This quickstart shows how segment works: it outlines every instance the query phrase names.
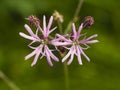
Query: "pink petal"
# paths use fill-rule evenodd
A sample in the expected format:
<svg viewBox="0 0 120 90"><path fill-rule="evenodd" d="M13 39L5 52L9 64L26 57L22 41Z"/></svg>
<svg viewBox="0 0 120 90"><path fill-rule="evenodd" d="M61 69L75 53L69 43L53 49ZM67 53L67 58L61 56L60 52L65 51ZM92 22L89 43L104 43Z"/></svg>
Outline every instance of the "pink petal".
<svg viewBox="0 0 120 90"><path fill-rule="evenodd" d="M88 41L85 43L89 44L93 44L99 42L98 40L90 40L92 41Z"/></svg>
<svg viewBox="0 0 120 90"><path fill-rule="evenodd" d="M41 45L40 47L39 45L38 51L37 49L36 54L34 60L31 65L31 66L35 65L41 52L42 52L43 45Z"/></svg>
<svg viewBox="0 0 120 90"><path fill-rule="evenodd" d="M25 34L21 32L18 34L24 38L35 41L36 39L35 38Z"/></svg>
<svg viewBox="0 0 120 90"><path fill-rule="evenodd" d="M62 62L66 61L67 59L71 54L73 50L73 46L72 46L67 54L62 60Z"/></svg>
<svg viewBox="0 0 120 90"><path fill-rule="evenodd" d="M74 56L75 52L75 48L74 48L72 53L71 56L71 57L67 63L67 65L70 65L72 63Z"/></svg>
<svg viewBox="0 0 120 90"><path fill-rule="evenodd" d="M82 40L81 41L80 39L79 44L84 44L89 40L84 39Z"/></svg>
<svg viewBox="0 0 120 90"><path fill-rule="evenodd" d="M77 54L76 52L77 55L79 64L82 65L81 54L81 53L78 46L76 46Z"/></svg>
<svg viewBox="0 0 120 90"><path fill-rule="evenodd" d="M67 42L54 42L56 41L50 43L55 46L64 46L71 45L73 43Z"/></svg>
<svg viewBox="0 0 120 90"><path fill-rule="evenodd" d="M65 41L68 42L72 42L72 41L67 39L63 36L59 34L56 34L56 36L60 38L60 39Z"/></svg>
<svg viewBox="0 0 120 90"><path fill-rule="evenodd" d="M53 62L52 64L51 60L48 50L47 51L46 47L44 47L46 53L46 57L49 65L52 66L53 66Z"/></svg>
<svg viewBox="0 0 120 90"><path fill-rule="evenodd" d="M49 31L48 35L56 29L58 27L55 27Z"/></svg>
<svg viewBox="0 0 120 90"><path fill-rule="evenodd" d="M86 39L89 40L98 36L99 35L95 34L91 36Z"/></svg>
<svg viewBox="0 0 120 90"><path fill-rule="evenodd" d="M31 29L26 23L24 26L25 28L31 36L34 36L34 34Z"/></svg>
<svg viewBox="0 0 120 90"><path fill-rule="evenodd" d="M75 40L77 36L76 27L75 29L75 24L73 22L72 24L73 36Z"/></svg>
<svg viewBox="0 0 120 90"><path fill-rule="evenodd" d="M43 30L39 25L38 30L40 30L41 31L44 36L44 31Z"/></svg>
<svg viewBox="0 0 120 90"><path fill-rule="evenodd" d="M46 36L46 18L44 14L43 19L43 29Z"/></svg>
<svg viewBox="0 0 120 90"><path fill-rule="evenodd" d="M59 60L51 51L46 45L46 48L53 60L57 61L58 63Z"/></svg>
<svg viewBox="0 0 120 90"><path fill-rule="evenodd" d="M77 39L79 39L81 31L83 28L83 22L79 27L77 34Z"/></svg>
<svg viewBox="0 0 120 90"><path fill-rule="evenodd" d="M30 58L36 54L37 49L34 50L34 51L26 56L25 59L26 60Z"/></svg>
<svg viewBox="0 0 120 90"><path fill-rule="evenodd" d="M32 45L32 44L36 42L37 41L33 41L27 46L30 47L32 49L36 49L37 47L30 46Z"/></svg>
<svg viewBox="0 0 120 90"><path fill-rule="evenodd" d="M53 16L51 16L47 27L47 31L48 29L49 31L52 24L53 20Z"/></svg>
<svg viewBox="0 0 120 90"><path fill-rule="evenodd" d="M87 60L88 61L90 61L89 57L84 53L80 46L78 46L79 49L81 53Z"/></svg>
<svg viewBox="0 0 120 90"><path fill-rule="evenodd" d="M45 49L44 52L40 53L43 55L39 58L42 59L45 55Z"/></svg>

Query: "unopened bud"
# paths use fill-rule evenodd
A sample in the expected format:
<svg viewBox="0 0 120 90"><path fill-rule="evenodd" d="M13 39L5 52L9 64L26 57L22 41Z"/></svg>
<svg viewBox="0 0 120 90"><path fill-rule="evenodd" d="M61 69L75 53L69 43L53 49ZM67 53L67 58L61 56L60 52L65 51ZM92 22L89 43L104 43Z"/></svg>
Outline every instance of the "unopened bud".
<svg viewBox="0 0 120 90"><path fill-rule="evenodd" d="M82 21L83 25L83 28L90 28L94 23L94 18L90 16L86 16Z"/></svg>
<svg viewBox="0 0 120 90"><path fill-rule="evenodd" d="M64 53L66 49L64 47L58 46L58 50L62 53Z"/></svg>
<svg viewBox="0 0 120 90"><path fill-rule="evenodd" d="M54 20L56 20L62 23L63 21L63 15L62 15L57 11L55 10L53 14Z"/></svg>
<svg viewBox="0 0 120 90"><path fill-rule="evenodd" d="M28 20L29 20L31 26L32 25L34 24L36 27L40 26L40 21L36 16L32 15L31 15L27 18L25 19Z"/></svg>

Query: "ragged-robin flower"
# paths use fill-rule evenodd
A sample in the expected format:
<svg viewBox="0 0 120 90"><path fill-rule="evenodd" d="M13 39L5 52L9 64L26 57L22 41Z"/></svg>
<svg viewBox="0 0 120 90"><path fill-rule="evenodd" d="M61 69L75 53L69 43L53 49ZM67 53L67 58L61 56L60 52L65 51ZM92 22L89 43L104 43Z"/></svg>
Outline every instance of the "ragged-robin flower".
<svg viewBox="0 0 120 90"><path fill-rule="evenodd" d="M56 39L52 40L51 43L56 46L62 46L67 49L69 50L67 54L63 57L62 62L66 61L69 57L70 57L70 58L67 63L69 65L71 64L74 58L74 55L76 55L78 59L79 64L82 65L81 55L82 55L87 59L85 60L90 61L89 57L84 53L84 50L88 49L90 46L87 45L90 44L96 43L99 41L97 40L90 40L92 39L98 36L96 35L98 34L95 34L87 38L86 39L86 34L80 34L82 29L83 29L83 27L84 23L81 23L81 25L79 27L78 31L77 31L74 23L72 23L72 34L69 35L69 37L68 39L68 35L63 35L65 36L58 34L56 34ZM82 37L84 36L84 38L82 39L79 38ZM84 46L86 47L83 47Z"/></svg>
<svg viewBox="0 0 120 90"><path fill-rule="evenodd" d="M31 65L31 66L35 65L40 55L41 55L40 59L41 58L45 56L47 59L49 65L52 66L53 66L53 64L51 60L51 58L55 61L57 61L58 63L59 59L52 53L52 51L48 46L48 44L50 44L49 34L55 30L56 28L56 27L52 29L50 29L53 21L53 16L51 16L49 20L48 25L46 25L46 18L47 17L43 16L43 28L41 28L40 23L38 19L37 17L37 19L29 17L30 21L30 23L32 23L36 25L37 29L36 28L36 33L33 33L33 32L30 27L26 24L24 26L27 31L28 31L29 35L25 34L22 32L19 33L22 37L32 41L28 46L32 49L33 49L33 52L32 52L25 57L26 60L30 58L35 55L34 59ZM39 43L40 44L36 47L32 45L35 43ZM39 32L41 35L38 35ZM36 20L38 21L35 21Z"/></svg>

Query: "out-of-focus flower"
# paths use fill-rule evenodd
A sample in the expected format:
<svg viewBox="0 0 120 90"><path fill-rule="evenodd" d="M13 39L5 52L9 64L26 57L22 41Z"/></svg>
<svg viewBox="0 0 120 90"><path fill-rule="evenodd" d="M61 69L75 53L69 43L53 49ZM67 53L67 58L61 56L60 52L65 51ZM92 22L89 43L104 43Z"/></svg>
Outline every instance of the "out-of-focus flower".
<svg viewBox="0 0 120 90"><path fill-rule="evenodd" d="M56 20L60 22L61 23L63 23L64 19L63 18L63 14L62 16L59 12L55 10L53 14L54 20Z"/></svg>
<svg viewBox="0 0 120 90"><path fill-rule="evenodd" d="M70 57L70 58L67 63L69 65L70 65L74 58L74 55L76 55L78 59L79 64L82 65L81 55L82 55L87 59L85 60L90 61L89 57L84 53L84 50L88 49L90 46L87 45L90 44L96 43L99 41L97 40L90 40L92 39L98 36L96 35L98 34L95 34L87 38L86 39L86 34L80 34L84 24L82 23L79 27L78 31L76 31L76 28L74 23L72 23L72 32L71 36L70 34L68 39L68 36L68 35L64 35L64 36L57 34L56 35L56 39L52 40L51 43L56 46L62 46L67 49L69 50L67 54L66 54L62 60L62 62L66 61L69 57ZM81 37L84 36L84 37L81 41L80 38ZM84 45L85 47L82 46Z"/></svg>
<svg viewBox="0 0 120 90"><path fill-rule="evenodd" d="M47 59L49 65L52 66L53 66L53 64L51 60L51 58L55 61L57 61L58 63L59 59L52 53L52 51L48 46L48 44L50 44L49 34L53 32L56 28L56 27L52 29L50 29L53 21L53 16L51 16L49 21L47 26L46 23L46 18L47 17L43 16L43 27L42 29L39 22L37 21L39 21L36 16L34 19L34 16L30 16L29 18L31 23L34 23L37 27L36 33L33 33L33 32L30 27L26 24L24 25L26 30L28 31L29 35L25 34L22 32L19 33L21 37L22 36L24 38L28 39L32 41L28 46L32 49L33 49L33 52L29 54L25 57L26 60L30 58L35 55L34 60L31 65L31 66L35 65L40 55L41 55L41 58L45 56ZM34 43L38 43L40 44L36 47L33 46ZM40 31L41 35L39 37L38 34Z"/></svg>

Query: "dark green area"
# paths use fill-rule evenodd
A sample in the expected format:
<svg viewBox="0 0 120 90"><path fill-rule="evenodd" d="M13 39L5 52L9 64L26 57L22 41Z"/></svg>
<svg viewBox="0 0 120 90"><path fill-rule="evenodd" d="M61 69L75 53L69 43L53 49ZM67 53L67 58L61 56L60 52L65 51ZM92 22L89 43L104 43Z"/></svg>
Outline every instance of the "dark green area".
<svg viewBox="0 0 120 90"><path fill-rule="evenodd" d="M27 61L24 60L25 55L29 54L32 50L27 47L29 41L20 37L19 35L19 31L26 32L23 26L25 23L29 23L24 19L30 15L33 14L37 16L42 20L42 16L45 15L49 18L55 10L59 11L64 17L64 23L63 27L65 28L68 23L72 18L79 0L0 0L0 69L22 90L64 90L64 79L63 66L61 62L57 63L53 61L55 67L50 67L47 63L46 59L38 60L37 64L33 67L30 66L33 59L33 57ZM69 67L68 65L69 70L70 86L70 90L120 90L120 0L84 0L83 6L79 15L80 20L76 23L79 24L81 19L86 16L90 15L94 17L95 21L94 25L92 26L90 30L87 30L88 35L91 35L95 33L99 35L97 39L101 42L91 46L91 48L84 52L90 57L91 61L89 64L82 56L83 66L78 65L77 59L74 59L73 63ZM0 90L10 90L6 83L0 78Z"/></svg>

